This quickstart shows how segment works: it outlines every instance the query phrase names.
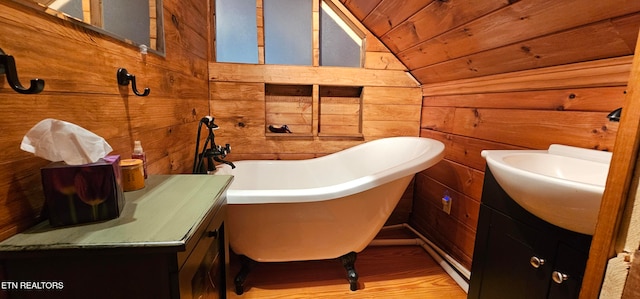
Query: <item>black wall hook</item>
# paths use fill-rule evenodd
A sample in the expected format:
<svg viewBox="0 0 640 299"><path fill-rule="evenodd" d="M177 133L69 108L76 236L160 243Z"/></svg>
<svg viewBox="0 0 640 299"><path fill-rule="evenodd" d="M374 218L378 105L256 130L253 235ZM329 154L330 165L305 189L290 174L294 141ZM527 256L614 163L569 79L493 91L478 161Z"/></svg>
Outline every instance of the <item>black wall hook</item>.
<svg viewBox="0 0 640 299"><path fill-rule="evenodd" d="M619 108L618 108L608 114L607 117L609 120L610 121L615 122L619 122L621 117L622 109L622 107L621 107Z"/></svg>
<svg viewBox="0 0 640 299"><path fill-rule="evenodd" d="M23 94L35 94L41 92L44 88L45 81L41 79L32 79L30 82L31 84L29 88L23 87L18 78L17 73L15 62L13 56L5 54L1 48L0 51L0 74L5 74L8 82L11 87L17 92Z"/></svg>
<svg viewBox="0 0 640 299"><path fill-rule="evenodd" d="M144 92L140 93L137 89L135 76L131 74L128 73L126 69L122 68L119 68L117 72L117 80L119 85L127 85L131 82L133 92L138 96L148 96L150 92L150 88L144 88Z"/></svg>

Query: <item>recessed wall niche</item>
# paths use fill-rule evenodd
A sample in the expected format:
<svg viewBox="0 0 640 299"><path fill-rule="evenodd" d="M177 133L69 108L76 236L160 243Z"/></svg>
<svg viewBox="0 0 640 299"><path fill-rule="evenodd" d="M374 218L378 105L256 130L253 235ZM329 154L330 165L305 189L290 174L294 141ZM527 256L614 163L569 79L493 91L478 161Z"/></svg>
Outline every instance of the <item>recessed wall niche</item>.
<svg viewBox="0 0 640 299"><path fill-rule="evenodd" d="M325 137L335 136L338 137L362 137L362 118L363 102L361 97L363 88L360 86L319 86L319 111L318 136Z"/></svg>
<svg viewBox="0 0 640 299"><path fill-rule="evenodd" d="M265 84L265 136L276 137L311 137L316 136L321 137L362 138L362 117L363 113L362 86L296 85ZM271 131L268 127L280 128L286 124L291 133L278 133Z"/></svg>
<svg viewBox="0 0 640 299"><path fill-rule="evenodd" d="M312 97L313 89L313 85L289 85L265 84L265 132L267 136L277 135L280 136L313 136L313 101ZM280 128L282 125L287 125L291 133L273 133L269 130L269 126Z"/></svg>

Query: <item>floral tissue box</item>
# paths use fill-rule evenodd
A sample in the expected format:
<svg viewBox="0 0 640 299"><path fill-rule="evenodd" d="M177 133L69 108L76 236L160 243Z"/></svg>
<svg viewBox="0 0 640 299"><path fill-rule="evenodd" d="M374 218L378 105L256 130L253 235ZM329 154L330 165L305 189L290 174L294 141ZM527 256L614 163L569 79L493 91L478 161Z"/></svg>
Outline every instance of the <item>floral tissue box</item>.
<svg viewBox="0 0 640 299"><path fill-rule="evenodd" d="M111 219L119 217L125 202L121 182L120 155L110 155L94 163L79 165L68 165L63 162L55 162L41 168L42 183L49 220L51 226L60 226L99 221Z"/></svg>

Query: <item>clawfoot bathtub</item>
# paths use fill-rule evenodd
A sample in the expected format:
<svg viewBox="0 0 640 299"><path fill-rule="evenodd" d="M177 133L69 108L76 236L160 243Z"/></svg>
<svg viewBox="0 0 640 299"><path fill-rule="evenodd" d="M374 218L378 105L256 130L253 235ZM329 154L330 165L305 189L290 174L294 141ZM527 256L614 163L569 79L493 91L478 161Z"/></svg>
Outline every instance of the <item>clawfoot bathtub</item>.
<svg viewBox="0 0 640 299"><path fill-rule="evenodd" d="M231 249L245 261L274 262L328 259L341 258L347 271L351 290L357 290L357 276L354 266L356 254L361 251L370 243L389 217L415 173L425 170L440 161L444 155L444 146L440 141L417 137L390 137L367 142L342 151L315 159L286 161L252 160L234 162L236 168L232 169L226 165L220 166L216 173L231 174L235 177L227 192L229 237ZM249 266L245 262L236 279L236 293L241 294Z"/></svg>

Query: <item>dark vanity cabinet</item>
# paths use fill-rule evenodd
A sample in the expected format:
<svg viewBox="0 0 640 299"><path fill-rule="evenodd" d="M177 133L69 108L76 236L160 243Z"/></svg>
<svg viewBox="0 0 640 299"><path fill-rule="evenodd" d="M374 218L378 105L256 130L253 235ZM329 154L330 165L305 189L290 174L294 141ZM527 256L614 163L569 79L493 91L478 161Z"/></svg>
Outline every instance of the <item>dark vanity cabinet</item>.
<svg viewBox="0 0 640 299"><path fill-rule="evenodd" d="M498 184L488 168L486 170L472 264L468 299L524 298L578 298L591 240L591 236L569 231L548 223L527 212L509 197Z"/></svg>
<svg viewBox="0 0 640 299"><path fill-rule="evenodd" d="M120 217L112 220L68 227L52 228L48 222L41 223L0 243L0 298L151 298L181 299L190 298L226 298L226 279L228 271L228 238L225 233L226 207L226 190L232 180L232 176L210 175L155 175L148 178L145 189L125 193L126 204Z"/></svg>

